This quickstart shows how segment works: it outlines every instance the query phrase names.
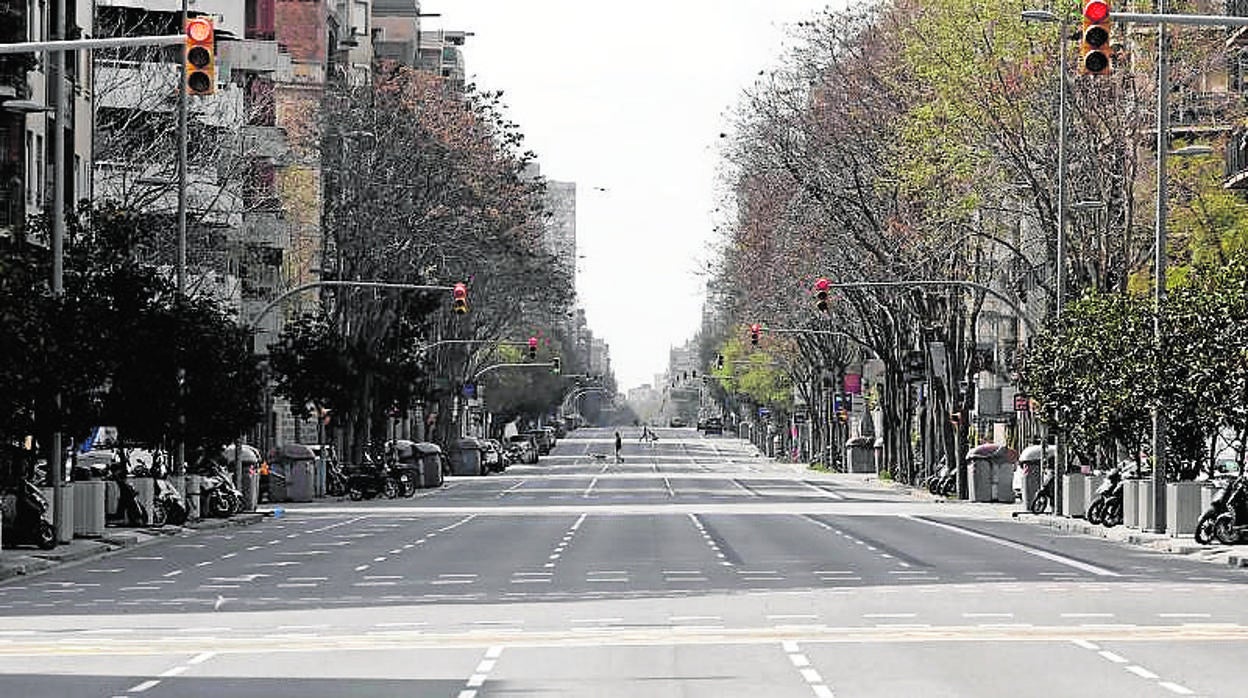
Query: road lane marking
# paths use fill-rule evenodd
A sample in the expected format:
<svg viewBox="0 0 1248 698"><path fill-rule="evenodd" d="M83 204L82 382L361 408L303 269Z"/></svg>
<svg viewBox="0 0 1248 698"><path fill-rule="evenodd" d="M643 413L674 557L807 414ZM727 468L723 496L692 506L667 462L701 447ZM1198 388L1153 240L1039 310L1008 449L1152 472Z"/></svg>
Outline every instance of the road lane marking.
<svg viewBox="0 0 1248 698"><path fill-rule="evenodd" d="M598 481L598 477L594 477L584 491L582 495L583 497L588 498L591 492Z"/></svg>
<svg viewBox="0 0 1248 698"><path fill-rule="evenodd" d="M1159 682L1158 685L1167 690L1180 695L1191 695L1195 692L1181 685L1170 682Z"/></svg>
<svg viewBox="0 0 1248 698"><path fill-rule="evenodd" d="M1102 650L1097 653L1104 658L1112 662L1122 664L1126 664L1129 660L1109 650Z"/></svg>
<svg viewBox="0 0 1248 698"><path fill-rule="evenodd" d="M1062 555L1035 548L1012 541L994 537L964 528L912 515L903 514L902 517L916 522L944 529L949 531L996 544L1090 573L1100 576L1118 577L1120 574L1111 570L1084 562Z"/></svg>
<svg viewBox="0 0 1248 698"><path fill-rule="evenodd" d="M1127 671L1142 678L1152 680L1158 679L1160 676L1138 665L1130 665L1125 667L1124 667Z"/></svg>

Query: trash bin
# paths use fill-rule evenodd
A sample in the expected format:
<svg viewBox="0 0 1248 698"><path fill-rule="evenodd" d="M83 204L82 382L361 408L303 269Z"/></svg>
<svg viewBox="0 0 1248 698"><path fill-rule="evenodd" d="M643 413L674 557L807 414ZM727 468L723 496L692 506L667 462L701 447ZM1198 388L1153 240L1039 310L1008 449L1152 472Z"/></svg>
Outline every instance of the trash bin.
<svg viewBox="0 0 1248 698"><path fill-rule="evenodd" d="M1013 465L1017 455L1013 450L1003 445L988 443L972 448L967 454L968 492L969 500L974 502L1013 501L1012 479ZM1002 479L1006 480L1005 489L1008 493L1002 497L1002 490L999 484Z"/></svg>
<svg viewBox="0 0 1248 698"><path fill-rule="evenodd" d="M275 459L268 464L268 485L266 494L269 502L283 502L288 501L287 486L289 478L286 464L279 460Z"/></svg>
<svg viewBox="0 0 1248 698"><path fill-rule="evenodd" d="M316 456L309 447L299 444L285 444L280 449L278 455L285 478L285 499L280 501L305 502L311 502L314 498L316 472L315 467Z"/></svg>
<svg viewBox="0 0 1248 698"><path fill-rule="evenodd" d="M477 476L485 474L482 458L482 452L483 448L479 441L473 438L462 438L454 441L454 446L450 454L451 471L453 475L464 475Z"/></svg>
<svg viewBox="0 0 1248 698"><path fill-rule="evenodd" d="M75 482L73 490L74 504L74 523L73 532L76 537L95 538L103 535L105 527L105 495L106 485L104 480L86 480Z"/></svg>
<svg viewBox="0 0 1248 698"><path fill-rule="evenodd" d="M1021 481L1021 489L1023 505L1028 507L1034 499L1042 484L1045 461L1044 447L1038 444L1026 447L1020 455L1019 466L1022 472Z"/></svg>
<svg viewBox="0 0 1248 698"><path fill-rule="evenodd" d="M419 475L418 486L422 488L434 488L441 487L443 483L442 461L443 457L441 448L435 444L426 442L413 443L413 449L417 455L417 464Z"/></svg>
<svg viewBox="0 0 1248 698"><path fill-rule="evenodd" d="M873 442L871 438L859 436L846 441L846 471L850 473L874 473L874 465Z"/></svg>

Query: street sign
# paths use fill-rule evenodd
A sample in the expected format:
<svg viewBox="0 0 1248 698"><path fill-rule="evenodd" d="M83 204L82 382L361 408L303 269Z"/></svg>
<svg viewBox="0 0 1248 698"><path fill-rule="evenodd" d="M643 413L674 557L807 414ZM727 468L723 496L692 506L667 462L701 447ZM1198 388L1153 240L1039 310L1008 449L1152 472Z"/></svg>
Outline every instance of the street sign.
<svg viewBox="0 0 1248 698"><path fill-rule="evenodd" d="M794 414L793 418L795 424L805 424L808 420L808 415L803 412L799 412Z"/></svg>
<svg viewBox="0 0 1248 698"><path fill-rule="evenodd" d="M464 397L470 399L474 397L476 393L476 388L475 384L469 383L465 383L462 388L462 393Z"/></svg>
<svg viewBox="0 0 1248 698"><path fill-rule="evenodd" d="M765 407L758 407L758 415L761 417L767 417L770 413L770 409Z"/></svg>
<svg viewBox="0 0 1248 698"><path fill-rule="evenodd" d="M1024 393L1016 393L1014 397L1014 412L1025 413L1030 412L1030 399L1028 395Z"/></svg>

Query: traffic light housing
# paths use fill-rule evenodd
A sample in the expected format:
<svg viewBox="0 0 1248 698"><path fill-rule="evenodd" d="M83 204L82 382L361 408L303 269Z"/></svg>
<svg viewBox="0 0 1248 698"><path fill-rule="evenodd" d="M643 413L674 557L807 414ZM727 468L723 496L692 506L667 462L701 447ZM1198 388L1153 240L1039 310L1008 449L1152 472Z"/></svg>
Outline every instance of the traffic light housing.
<svg viewBox="0 0 1248 698"><path fill-rule="evenodd" d="M1082 12L1083 17L1080 38L1080 55L1078 67L1079 73L1085 75L1111 75L1112 71L1110 5L1109 0L1084 0Z"/></svg>
<svg viewBox="0 0 1248 698"><path fill-rule="evenodd" d="M822 277L816 280L814 287L815 293L817 300L816 307L821 312L827 312L829 308L828 302L829 292L831 285L829 280Z"/></svg>
<svg viewBox="0 0 1248 698"><path fill-rule="evenodd" d="M537 337L530 337L528 341L528 357L531 361L536 359L538 346L539 343Z"/></svg>
<svg viewBox="0 0 1248 698"><path fill-rule="evenodd" d="M718 353L716 360L716 369L721 371L724 367L724 357L722 353Z"/></svg>
<svg viewBox="0 0 1248 698"><path fill-rule="evenodd" d="M184 29L186 34L184 56L184 86L188 95L209 95L215 93L216 83L215 58L215 34L213 20L207 17L187 18Z"/></svg>
<svg viewBox="0 0 1248 698"><path fill-rule="evenodd" d="M550 360L553 365L551 369L552 374L557 375L561 374L561 357L554 357Z"/></svg>
<svg viewBox="0 0 1248 698"><path fill-rule="evenodd" d="M751 344L756 347L758 346L761 332L761 326L757 323L751 325L749 329L750 333Z"/></svg>
<svg viewBox="0 0 1248 698"><path fill-rule="evenodd" d="M453 302L452 309L455 314L460 315L464 315L469 312L469 308L467 300L467 289L465 283L456 283L453 288Z"/></svg>

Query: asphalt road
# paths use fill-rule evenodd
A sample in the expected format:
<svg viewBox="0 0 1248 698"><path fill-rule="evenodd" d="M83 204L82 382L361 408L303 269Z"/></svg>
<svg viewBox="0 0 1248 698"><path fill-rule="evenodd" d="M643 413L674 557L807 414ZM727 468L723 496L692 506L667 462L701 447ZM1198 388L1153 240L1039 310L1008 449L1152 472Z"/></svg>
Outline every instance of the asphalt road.
<svg viewBox="0 0 1248 698"><path fill-rule="evenodd" d="M756 458L752 448L732 438L663 429L657 444L643 445L628 431L622 464L613 462L611 431L581 429L535 466L515 466L502 475L454 479L447 488L408 499L286 505L281 516L255 526L182 537L0 586L0 696L454 696L1074 696L1248 695L1238 669L1248 658L1248 608L1244 572L1012 522L997 507L919 501L847 478L833 478Z"/></svg>

